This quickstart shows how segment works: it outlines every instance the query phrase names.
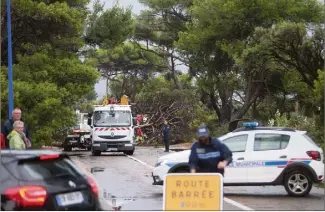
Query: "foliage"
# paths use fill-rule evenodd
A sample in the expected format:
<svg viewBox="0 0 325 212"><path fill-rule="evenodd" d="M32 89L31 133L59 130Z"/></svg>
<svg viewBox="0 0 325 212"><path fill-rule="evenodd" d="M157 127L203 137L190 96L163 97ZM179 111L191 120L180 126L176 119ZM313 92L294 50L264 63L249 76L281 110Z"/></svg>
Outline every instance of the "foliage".
<svg viewBox="0 0 325 212"><path fill-rule="evenodd" d="M92 13L87 12L88 0L38 1L25 0L13 2L12 9L14 51L15 105L23 107L24 117L35 133L35 139L43 142L73 123L74 110L91 111L96 98L93 92L94 85L100 74L107 80L108 94L117 98L125 94L137 105L138 113L148 114L150 121L141 127L149 137L146 142L151 143L161 137L162 120L167 117L171 122L173 142L183 140L191 140L195 135L195 129L203 123L207 124L216 137L236 128L239 122L246 120L257 120L265 124L272 118L276 125L283 125L309 131L319 143L323 140L324 110L324 62L322 55L324 43L323 4L317 0L284 0L280 1L250 0L243 1L237 0L140 0L147 7L137 16L133 16L130 8L123 9L117 4L105 10L98 0L94 3ZM6 65L6 28L4 23L2 27L2 64ZM7 115L7 90L2 86L1 107L3 117ZM7 84L6 77L7 70L4 65L1 69L1 83ZM85 59L82 64L78 59L81 54ZM2 12L1 20L5 20L6 13ZM181 70L180 64L187 66ZM2 5L2 11L6 8Z"/></svg>
<svg viewBox="0 0 325 212"><path fill-rule="evenodd" d="M36 51L32 49L27 49L23 46L27 44L32 44L36 46L40 46L49 42L57 52L71 53L76 53L81 46L83 45L81 37L83 31L84 23L87 13L87 7L88 0L73 0L51 1L18 0L20 1L12 1L11 7L12 11L11 17L12 19L12 30L13 52L14 52L13 59L15 64L17 54L23 54L25 53L32 54ZM1 59L1 64L7 64L7 35L6 18L6 4L1 4L1 22L5 23L1 25L1 46L2 50Z"/></svg>
<svg viewBox="0 0 325 212"><path fill-rule="evenodd" d="M126 40L132 33L134 28L133 23L131 8L124 9L115 4L113 8L105 11L101 11L102 7L98 9L99 6L97 1L95 4L95 8L97 7L98 10L94 10L94 14L90 20L89 18L88 26L86 29L86 34L85 39L86 43L93 45L97 45L103 48L109 49L114 47L120 44Z"/></svg>
<svg viewBox="0 0 325 212"><path fill-rule="evenodd" d="M24 119L29 126L34 135L32 139L36 142L46 143L50 141L53 135L61 129L67 128L74 124L75 112L75 108L73 103L77 101L86 94L91 92L98 77L98 73L94 68L83 65L77 58L60 58L52 56L53 49L48 46L44 46L40 51L30 56L26 56L18 55L17 64L14 65L15 75L14 91L19 95L15 97L16 106L21 108L24 114Z"/></svg>
<svg viewBox="0 0 325 212"><path fill-rule="evenodd" d="M192 69L191 74L204 82L203 92L207 93L209 101L216 113L220 122L228 122L230 131L236 128L237 124L249 111L253 104L260 102L270 90L274 92L274 73L282 64L282 74L288 69L295 69L296 73L300 73L306 79L302 72L309 71L313 77L315 72L322 64L319 55L321 45L320 30L314 29L315 35L312 39L306 36L306 27L320 22L324 14L320 3L316 1L285 0L280 2L260 0L256 1L237 1L205 0L203 1L194 1L190 9L193 21L187 24L187 29L179 33L179 39L176 44L179 50L185 55L189 55L189 62ZM235 106L234 99L235 95L243 100L242 104ZM282 60L286 60L291 57L284 65ZM265 29L265 33L261 33L261 29ZM296 52L299 57L294 57ZM303 64L298 62L304 60ZM292 5L295 5L293 10Z"/></svg>
<svg viewBox="0 0 325 212"><path fill-rule="evenodd" d="M223 133L224 126L228 125L229 132L235 129L239 121L248 119L261 121L265 123L273 116L279 107L282 113L292 114L292 121L296 119L292 112L307 116L315 121L317 126L322 126L325 121L314 117L322 116L324 109L322 95L319 88L323 86L323 82L319 80L322 75L317 70L322 68L324 64L321 54L324 42L324 32L322 22L324 14L322 3L316 0L301 1L297 0L272 1L258 0L239 1L235 0L226 1L216 0L163 1L159 0L152 1L142 0L149 9L142 12L138 19L134 39L141 40L153 45L159 49L156 53L172 62L177 51L177 59L189 66L188 78L195 78L194 85L195 95L201 102L198 107L197 120L193 121L195 127L203 122L208 123L210 127L215 126ZM176 86L181 76L172 75L178 79L172 80ZM321 129L316 127L315 130L319 133ZM217 117L212 118L213 111ZM183 88L177 85L177 89Z"/></svg>
<svg viewBox="0 0 325 212"><path fill-rule="evenodd" d="M324 104L324 70L318 70L318 79L314 81L314 83L315 91L314 89L315 95L315 100L320 102L320 104Z"/></svg>
<svg viewBox="0 0 325 212"><path fill-rule="evenodd" d="M80 108L89 93L91 93L98 78L98 72L92 67L81 62L78 58L78 50L84 45L82 39L86 18L88 13L87 8L88 0L41 1L24 0L20 1L12 1L12 30L13 52L14 92L14 106L22 109L23 115L23 119L29 126L32 136L32 142L34 147L40 146L46 144L50 144L52 139L60 134L65 134L67 129L75 124L75 109ZM7 84L7 67L5 67L7 60L7 44L6 22L5 3L0 6L2 10L1 17L3 25L1 25L2 39L2 52L1 59L3 66L1 68L1 82L3 86ZM3 122L8 116L8 110L7 87L1 86L1 116Z"/></svg>
<svg viewBox="0 0 325 212"><path fill-rule="evenodd" d="M298 113L293 112L289 114L280 114L279 110L278 109L276 113L274 119L270 119L268 124L271 126L286 127L290 127L298 130L307 131L307 132L315 141L317 143L322 146L324 145L324 126L318 126L316 122L314 117L309 118Z"/></svg>

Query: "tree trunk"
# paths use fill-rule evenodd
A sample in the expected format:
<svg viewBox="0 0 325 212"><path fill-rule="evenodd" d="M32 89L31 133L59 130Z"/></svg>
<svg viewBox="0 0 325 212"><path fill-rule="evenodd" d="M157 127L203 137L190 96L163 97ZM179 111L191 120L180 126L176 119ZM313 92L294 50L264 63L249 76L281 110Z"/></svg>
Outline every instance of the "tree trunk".
<svg viewBox="0 0 325 212"><path fill-rule="evenodd" d="M173 55L172 54L170 58L171 60L170 70L171 72L173 81L176 88L180 90L181 88L182 90L180 83L178 79L177 73L175 67L175 63Z"/></svg>
<svg viewBox="0 0 325 212"><path fill-rule="evenodd" d="M212 106L215 111L217 115L218 120L220 124L226 123L230 121L231 117L232 108L232 104L231 100L230 102L225 101L223 102L221 107L218 106L218 99L215 97L214 92L210 92L210 94L209 95Z"/></svg>
<svg viewBox="0 0 325 212"><path fill-rule="evenodd" d="M231 117L232 110L231 107L232 109L231 105L227 103L228 104L222 105L222 107L220 109L220 116L217 118L219 118L219 122L222 124L228 123L230 121Z"/></svg>
<svg viewBox="0 0 325 212"><path fill-rule="evenodd" d="M109 92L109 79L107 76L106 81L106 94L108 98Z"/></svg>

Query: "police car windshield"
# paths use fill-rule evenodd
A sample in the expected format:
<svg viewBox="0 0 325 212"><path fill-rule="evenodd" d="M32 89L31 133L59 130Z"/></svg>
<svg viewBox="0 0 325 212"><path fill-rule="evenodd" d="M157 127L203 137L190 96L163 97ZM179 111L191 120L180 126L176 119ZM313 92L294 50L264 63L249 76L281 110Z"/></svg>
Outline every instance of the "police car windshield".
<svg viewBox="0 0 325 212"><path fill-rule="evenodd" d="M220 137L215 137L218 139L221 141L222 141L226 138L227 134L224 135Z"/></svg>
<svg viewBox="0 0 325 212"><path fill-rule="evenodd" d="M94 114L94 126L97 127L121 127L126 126L124 127L131 126L131 115L130 111L111 111L113 112L107 111L96 111Z"/></svg>

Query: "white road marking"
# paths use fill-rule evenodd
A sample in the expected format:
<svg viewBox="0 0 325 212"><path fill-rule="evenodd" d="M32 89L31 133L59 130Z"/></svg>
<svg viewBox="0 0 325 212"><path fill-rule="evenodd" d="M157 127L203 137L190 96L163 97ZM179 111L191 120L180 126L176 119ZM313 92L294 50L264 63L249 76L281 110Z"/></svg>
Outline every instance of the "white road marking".
<svg viewBox="0 0 325 212"><path fill-rule="evenodd" d="M128 155L126 155L127 157L140 163L148 167L153 169L154 167L136 158Z"/></svg>
<svg viewBox="0 0 325 212"><path fill-rule="evenodd" d="M225 197L224 196L224 201L228 203L229 204L234 205L234 206L246 211L253 211L253 209L246 206L240 203Z"/></svg>
<svg viewBox="0 0 325 212"><path fill-rule="evenodd" d="M236 207L246 211L253 211L253 209L246 206L240 203L225 197L224 196L224 201ZM144 165L152 169L154 168L154 167L134 157L127 155L126 155L127 157Z"/></svg>

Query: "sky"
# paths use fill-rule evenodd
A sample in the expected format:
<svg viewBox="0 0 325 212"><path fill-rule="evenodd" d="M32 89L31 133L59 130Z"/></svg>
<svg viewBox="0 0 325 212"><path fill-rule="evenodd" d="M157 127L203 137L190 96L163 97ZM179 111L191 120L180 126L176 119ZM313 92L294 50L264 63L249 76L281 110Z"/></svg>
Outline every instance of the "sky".
<svg viewBox="0 0 325 212"><path fill-rule="evenodd" d="M132 8L132 11L135 15L140 14L141 10L145 9L145 7L136 0L120 0L118 4L122 7L129 7L131 4ZM106 90L106 81L105 79L101 79L95 86L95 88L98 98L102 98L105 94ZM105 9L113 8L111 7L118 1L114 0L99 0L102 2L100 3L105 3ZM89 6L92 7L93 1L92 2Z"/></svg>

